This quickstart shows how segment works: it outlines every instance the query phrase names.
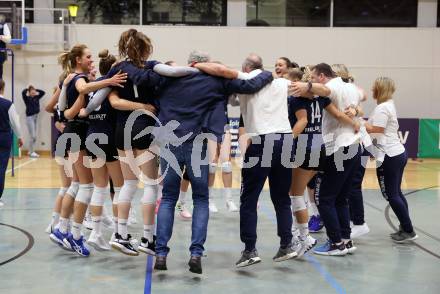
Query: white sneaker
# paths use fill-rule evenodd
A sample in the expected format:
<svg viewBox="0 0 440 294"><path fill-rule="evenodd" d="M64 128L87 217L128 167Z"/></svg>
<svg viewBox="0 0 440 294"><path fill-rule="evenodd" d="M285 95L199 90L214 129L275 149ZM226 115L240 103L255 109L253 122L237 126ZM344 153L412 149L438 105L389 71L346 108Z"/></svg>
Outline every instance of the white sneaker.
<svg viewBox="0 0 440 294"><path fill-rule="evenodd" d="M94 248L99 251L107 251L111 249L107 242L105 240L102 235L98 235L95 231L92 231L87 242L88 244Z"/></svg>
<svg viewBox="0 0 440 294"><path fill-rule="evenodd" d="M229 212L237 212L239 210L235 203L231 200L227 200L229 201L226 201L226 206Z"/></svg>
<svg viewBox="0 0 440 294"><path fill-rule="evenodd" d="M131 208L130 208L128 220L127 225L130 226L134 225L138 223L136 216L136 211L133 207Z"/></svg>
<svg viewBox="0 0 440 294"><path fill-rule="evenodd" d="M176 207L179 213L180 217L186 220L189 219L193 218L192 217L191 213L190 213L185 204L179 201L178 200Z"/></svg>
<svg viewBox="0 0 440 294"><path fill-rule="evenodd" d="M309 234L303 241L300 237L299 240L302 246L303 250L302 255L306 253L314 247L316 246L317 242L318 241Z"/></svg>
<svg viewBox="0 0 440 294"><path fill-rule="evenodd" d="M367 224L368 223L365 223L361 225L354 225L351 229L351 236L350 234L351 239L359 238L360 237L369 233L370 230Z"/></svg>
<svg viewBox="0 0 440 294"><path fill-rule="evenodd" d="M292 247L297 254L298 259L299 258L301 257L310 250L317 244L317 240L312 237L309 234L303 241L301 238L297 239L297 240Z"/></svg>
<svg viewBox="0 0 440 294"><path fill-rule="evenodd" d="M211 202L209 204L209 211L213 213L217 213L218 212L218 208L216 207L215 203Z"/></svg>
<svg viewBox="0 0 440 294"><path fill-rule="evenodd" d="M0 208L4 206L4 202L0 200Z"/></svg>
<svg viewBox="0 0 440 294"><path fill-rule="evenodd" d="M38 154L39 153L33 152L29 154L29 157L34 158L38 158L41 156Z"/></svg>
<svg viewBox="0 0 440 294"><path fill-rule="evenodd" d="M133 247L136 248L139 246L139 242L138 240L134 238L130 238L130 242ZM112 246L115 242L116 238L115 234L117 233L113 232L111 236L111 238L109 242L109 245Z"/></svg>

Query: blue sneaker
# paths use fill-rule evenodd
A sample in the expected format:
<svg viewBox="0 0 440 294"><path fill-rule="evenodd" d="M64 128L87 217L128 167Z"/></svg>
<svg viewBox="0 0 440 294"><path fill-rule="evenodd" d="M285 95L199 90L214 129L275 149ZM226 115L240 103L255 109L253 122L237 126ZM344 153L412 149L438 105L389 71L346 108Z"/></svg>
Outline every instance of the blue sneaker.
<svg viewBox="0 0 440 294"><path fill-rule="evenodd" d="M73 251L73 250L69 245L69 247L64 244L63 240L68 237L68 233L63 234L57 227L50 235L50 238L54 243L58 245L62 248L66 250Z"/></svg>
<svg viewBox="0 0 440 294"><path fill-rule="evenodd" d="M330 240L327 240L327 242L317 247L314 251L314 253L318 255L331 256L343 256L347 254L348 250L343 241L342 243L338 245L334 243L333 242L332 244Z"/></svg>
<svg viewBox="0 0 440 294"><path fill-rule="evenodd" d="M309 232L314 233L316 233L320 231L324 226L324 225L321 219L320 215L313 215L310 219L308 224L309 230Z"/></svg>
<svg viewBox="0 0 440 294"><path fill-rule="evenodd" d="M82 236L77 240L74 239L72 234L69 234L63 241L65 245L69 246L77 253L81 256L87 257L90 255L90 251L89 250L85 245L84 237Z"/></svg>

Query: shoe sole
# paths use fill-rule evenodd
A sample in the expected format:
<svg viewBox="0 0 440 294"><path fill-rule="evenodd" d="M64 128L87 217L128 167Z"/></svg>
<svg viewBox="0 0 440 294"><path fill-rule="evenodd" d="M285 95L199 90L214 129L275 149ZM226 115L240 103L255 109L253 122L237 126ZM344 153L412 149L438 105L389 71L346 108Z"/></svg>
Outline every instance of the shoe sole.
<svg viewBox="0 0 440 294"><path fill-rule="evenodd" d="M51 233L50 236L49 235L51 241L63 249L67 251L74 251L70 249L65 246L63 241L60 241L57 237L52 234L54 233Z"/></svg>
<svg viewBox="0 0 440 294"><path fill-rule="evenodd" d="M189 267L189 271L196 274L202 274L202 270L200 268L200 270L191 266L190 264Z"/></svg>
<svg viewBox="0 0 440 294"><path fill-rule="evenodd" d="M155 264L154 268L155 270L162 271L166 271L167 269L167 267L165 266L156 266Z"/></svg>
<svg viewBox="0 0 440 294"><path fill-rule="evenodd" d="M349 250L345 249L342 251L338 250L340 251L330 252L320 252L314 251L314 255L315 254L323 256L344 256L348 254L348 251Z"/></svg>
<svg viewBox="0 0 440 294"><path fill-rule="evenodd" d="M357 249L358 248L354 246L351 248L347 249L348 251L347 255L348 254L353 254Z"/></svg>
<svg viewBox="0 0 440 294"><path fill-rule="evenodd" d="M395 242L400 244L410 242L415 240L418 239L418 235L417 235L413 237L408 239L401 240L397 240L391 239Z"/></svg>
<svg viewBox="0 0 440 294"><path fill-rule="evenodd" d="M130 252L126 251L117 245L116 246L117 242L115 242L112 244L112 248L126 255L131 256L138 256L139 254L139 252Z"/></svg>
<svg viewBox="0 0 440 294"><path fill-rule="evenodd" d="M69 244L69 246L65 245L64 241L63 239L60 243L59 239L51 234L50 236L50 240L56 244L62 249L70 252L74 251L70 246Z"/></svg>
<svg viewBox="0 0 440 294"><path fill-rule="evenodd" d="M106 247L102 246L97 243L89 241L87 241L87 245L88 244L96 250L99 251L108 251L112 249L110 247Z"/></svg>
<svg viewBox="0 0 440 294"><path fill-rule="evenodd" d="M275 262L280 262L284 261L298 257L298 256L297 252L293 252L291 253L286 255L272 260Z"/></svg>
<svg viewBox="0 0 440 294"><path fill-rule="evenodd" d="M352 234L350 237L350 239L353 239L361 237L369 233L370 231L369 229L368 231L360 233L361 234Z"/></svg>
<svg viewBox="0 0 440 294"><path fill-rule="evenodd" d="M248 266L256 264L261 262L261 258L259 257L254 257L256 258L252 258L246 261L236 265L237 268L239 268Z"/></svg>
<svg viewBox="0 0 440 294"><path fill-rule="evenodd" d="M139 251L148 255L155 256L155 252L152 250L142 246L140 246L138 247L138 251Z"/></svg>

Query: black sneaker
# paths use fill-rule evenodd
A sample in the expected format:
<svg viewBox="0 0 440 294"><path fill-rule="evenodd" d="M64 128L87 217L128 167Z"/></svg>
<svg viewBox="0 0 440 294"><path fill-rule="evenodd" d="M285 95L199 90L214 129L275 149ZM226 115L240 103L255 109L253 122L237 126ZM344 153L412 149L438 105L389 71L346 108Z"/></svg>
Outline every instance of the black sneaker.
<svg viewBox="0 0 440 294"><path fill-rule="evenodd" d="M154 269L157 270L167 270L166 259L168 257L164 256L156 256L156 259Z"/></svg>
<svg viewBox="0 0 440 294"><path fill-rule="evenodd" d="M347 241L344 241L345 246L348 251L348 254L353 254L357 249L357 247L355 247L352 240L351 239Z"/></svg>
<svg viewBox="0 0 440 294"><path fill-rule="evenodd" d="M191 256L191 257L188 263L189 267L189 271L198 274L202 274L201 256Z"/></svg>
<svg viewBox="0 0 440 294"><path fill-rule="evenodd" d="M157 236L153 236L153 242L151 242L147 239L143 237L141 238L141 242L139 246L138 247L138 251L140 251L149 255L155 256L156 237Z"/></svg>
<svg viewBox="0 0 440 294"><path fill-rule="evenodd" d="M392 240L398 243L403 243L415 240L419 237L418 236L414 231L410 233L404 232L405 231L401 231L397 234L391 235Z"/></svg>
<svg viewBox="0 0 440 294"><path fill-rule="evenodd" d="M113 243L112 244L112 248L116 249L124 254L132 256L138 256L139 252L133 247L130 241L132 235L128 235L126 239L123 239L121 235L117 233L115 233L115 239Z"/></svg>
<svg viewBox="0 0 440 294"><path fill-rule="evenodd" d="M248 266L261 262L261 258L258 255L258 253L256 249L252 250L254 251L248 251L246 250L242 252L242 255L240 259L236 263L236 267L243 267Z"/></svg>
<svg viewBox="0 0 440 294"><path fill-rule="evenodd" d="M288 245L287 247L283 248L280 247L277 253L273 258L273 259L275 262L279 262L291 259L297 257L298 254L295 251L292 247L292 245Z"/></svg>

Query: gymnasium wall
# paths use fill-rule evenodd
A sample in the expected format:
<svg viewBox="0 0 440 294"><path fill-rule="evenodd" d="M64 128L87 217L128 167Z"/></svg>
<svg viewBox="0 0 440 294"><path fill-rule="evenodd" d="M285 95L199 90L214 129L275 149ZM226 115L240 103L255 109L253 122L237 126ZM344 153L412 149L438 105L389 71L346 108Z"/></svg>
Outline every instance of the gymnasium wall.
<svg viewBox="0 0 440 294"><path fill-rule="evenodd" d="M190 51L196 49L209 52L214 60L219 60L232 67L239 69L242 61L249 52L256 52L262 56L267 69L272 70L277 57L286 56L303 65L321 62L334 63L345 63L352 71L358 84L369 92L375 77L382 75L390 76L396 81L397 87L395 97L399 118L440 118L440 105L438 101L440 94L440 30L435 28L268 28L157 26L145 26L141 28L154 41L154 53L152 58L163 61L172 59L183 65ZM62 49L62 25L41 25L29 25L29 37L30 43L16 50L15 75L16 104L24 127L24 105L21 99L21 89L30 83L48 93L42 103L48 99L60 72L56 57ZM81 43L88 44L96 59L99 49L108 48L116 54L116 44L120 33L130 27L126 26L98 25L74 25L69 28L70 44ZM40 117L39 140L38 150L50 150L49 115L43 112ZM10 93L10 70L11 62L5 64L5 75L8 89L6 94ZM374 106L371 95L365 105L366 114L370 113ZM232 116L238 115L237 109L231 109Z"/></svg>

